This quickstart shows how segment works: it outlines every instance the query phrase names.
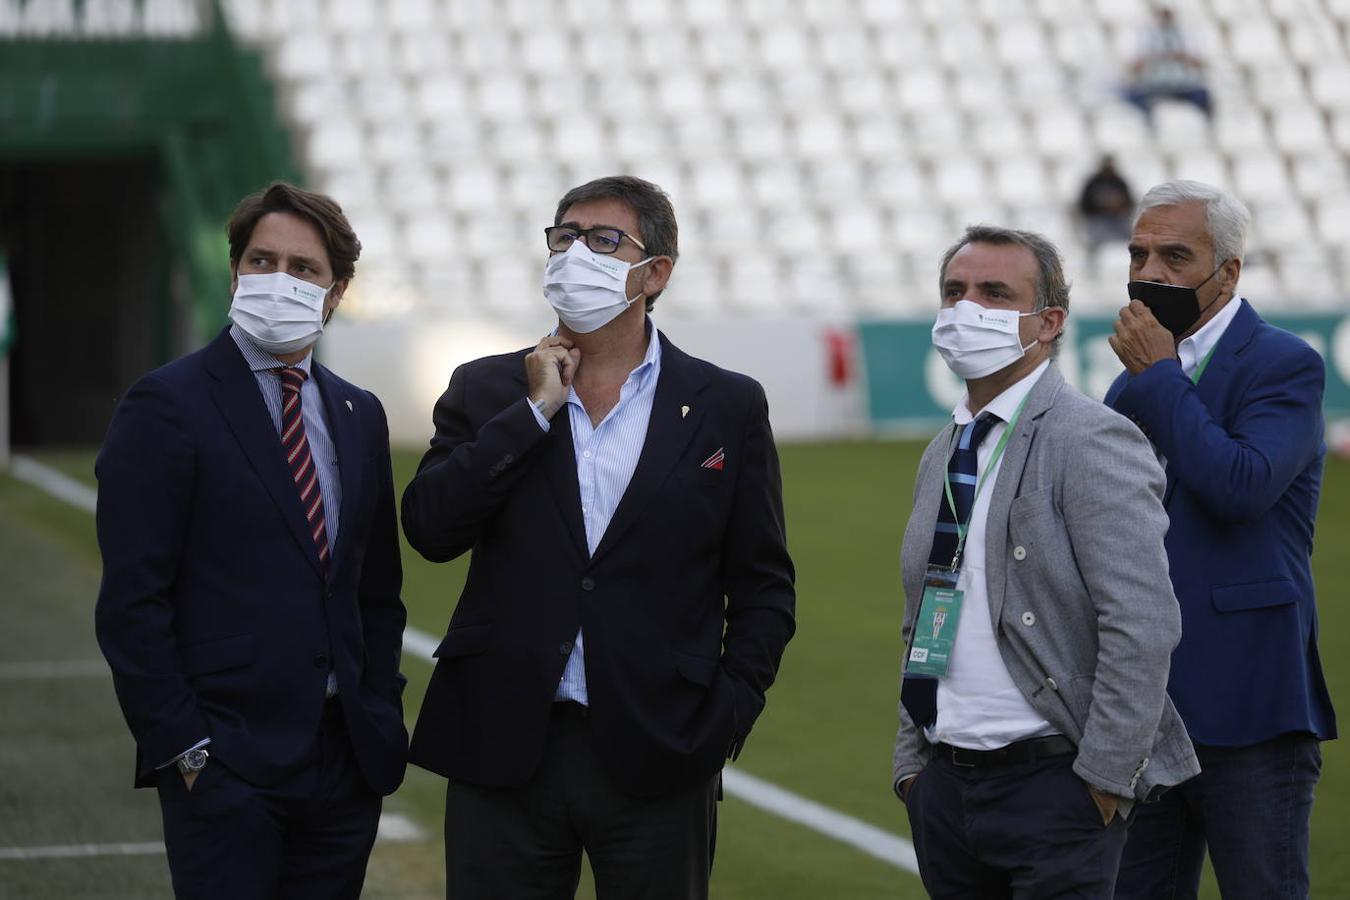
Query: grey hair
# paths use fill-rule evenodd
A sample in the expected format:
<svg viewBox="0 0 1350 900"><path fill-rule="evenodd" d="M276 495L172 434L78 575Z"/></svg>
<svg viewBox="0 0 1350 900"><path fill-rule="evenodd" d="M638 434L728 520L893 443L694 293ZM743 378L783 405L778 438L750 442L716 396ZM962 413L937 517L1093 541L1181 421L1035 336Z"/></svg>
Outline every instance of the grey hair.
<svg viewBox="0 0 1350 900"><path fill-rule="evenodd" d="M1251 214L1245 205L1232 194L1220 188L1192 180L1174 180L1155 185L1144 194L1134 217L1133 226L1137 226L1139 220L1147 210L1159 207L1175 206L1191 202L1205 203L1207 226L1214 250L1214 269L1229 259L1243 260L1247 237L1251 222Z"/></svg>
<svg viewBox="0 0 1350 900"><path fill-rule="evenodd" d="M975 243L1022 246L1031 251L1036 260L1038 272L1034 313L1055 306L1068 312L1071 284L1065 279L1062 258L1056 246L1048 238L1034 232L982 224L967 227L962 237L945 252L941 262L939 282L939 292L945 282L947 269L954 256L965 246ZM1057 352L1064 334L1062 329L1054 342L1053 351Z"/></svg>

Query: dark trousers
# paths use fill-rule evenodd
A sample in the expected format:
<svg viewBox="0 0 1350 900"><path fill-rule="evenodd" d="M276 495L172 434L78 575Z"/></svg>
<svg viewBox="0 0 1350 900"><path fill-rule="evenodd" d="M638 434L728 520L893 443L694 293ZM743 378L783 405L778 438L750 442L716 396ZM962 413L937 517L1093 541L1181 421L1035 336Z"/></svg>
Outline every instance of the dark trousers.
<svg viewBox="0 0 1350 900"><path fill-rule="evenodd" d="M913 840L925 889L934 899L963 898L982 900L997 898L1110 898L1126 834L1126 821L1118 814L1106 826L1087 786L1072 770L1073 753L1046 759L976 768L962 767L935 756L908 789L907 805Z"/></svg>
<svg viewBox="0 0 1350 900"><path fill-rule="evenodd" d="M574 897L579 883L582 851L590 859L598 900L652 898L707 898L714 847L718 775L690 790L653 800L635 800L619 792L602 768L592 746L592 738L583 706L558 702L550 721L544 761L529 783L521 788L491 788L450 781L447 791L445 833L447 899L458 900L554 900Z"/></svg>
<svg viewBox="0 0 1350 900"><path fill-rule="evenodd" d="M1310 896L1309 861L1310 819L1314 788L1321 772L1320 741L1309 735L1288 735L1250 747L1232 748L1195 745L1203 772L1166 793L1158 803L1138 807L1124 853L1115 896L1124 900L1179 900L1197 897L1206 845L1224 900L1280 900Z"/></svg>
<svg viewBox="0 0 1350 900"><path fill-rule="evenodd" d="M339 704L331 701L315 743L313 764L281 785L260 788L241 779L213 757L189 790L176 766L159 772L158 787L173 888L177 898L236 900L243 898L312 898L326 900L359 897L380 816L381 798L368 786L355 761Z"/></svg>
<svg viewBox="0 0 1350 900"><path fill-rule="evenodd" d="M1170 90L1160 89L1132 88L1125 92L1126 99L1138 108L1151 120L1152 108L1158 100L1169 99L1188 102L1200 109L1207 117L1212 119L1212 105L1209 91L1203 87Z"/></svg>

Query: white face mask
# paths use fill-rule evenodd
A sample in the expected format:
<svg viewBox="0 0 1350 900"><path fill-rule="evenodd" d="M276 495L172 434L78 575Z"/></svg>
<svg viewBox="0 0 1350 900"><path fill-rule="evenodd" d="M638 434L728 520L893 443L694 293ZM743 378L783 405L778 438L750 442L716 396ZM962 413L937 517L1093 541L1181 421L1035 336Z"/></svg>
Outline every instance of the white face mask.
<svg viewBox="0 0 1350 900"><path fill-rule="evenodd" d="M654 256L632 264L608 254L597 254L590 250L582 239L576 239L566 252L555 254L548 259L543 278L544 295L564 325L575 333L590 333L604 326L621 314L640 297L641 293L630 299L626 295L626 281L629 272L651 261Z"/></svg>
<svg viewBox="0 0 1350 900"><path fill-rule="evenodd" d="M322 332L324 324L324 301L332 285L326 288L294 277L283 272L264 274L239 274L229 315L230 319L242 329L259 348L274 355L293 353L314 343Z"/></svg>
<svg viewBox="0 0 1350 900"><path fill-rule="evenodd" d="M1023 347L1020 343L1019 320L1023 317L1040 315L1040 312L1022 313L1012 310L988 309L971 300L961 300L952 306L940 309L932 332L932 343L950 369L961 378L971 380L991 375L1018 361L1036 342Z"/></svg>

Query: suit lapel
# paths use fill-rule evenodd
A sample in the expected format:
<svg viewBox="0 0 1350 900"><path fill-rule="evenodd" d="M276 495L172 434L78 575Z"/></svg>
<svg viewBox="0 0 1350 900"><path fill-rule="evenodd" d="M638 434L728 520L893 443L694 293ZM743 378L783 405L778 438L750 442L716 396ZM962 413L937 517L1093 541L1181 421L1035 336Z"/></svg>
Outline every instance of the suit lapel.
<svg viewBox="0 0 1350 900"><path fill-rule="evenodd" d="M1214 352L1200 380L1196 385L1197 394L1211 416L1218 418L1224 395L1232 383L1232 373L1238 365L1241 352L1245 349L1261 319L1248 302L1239 298L1241 306L1215 346ZM1166 481L1163 502L1165 509L1170 502L1176 484L1172 465L1166 467Z"/></svg>
<svg viewBox="0 0 1350 900"><path fill-rule="evenodd" d="M546 444L548 479L561 515L566 525L575 547L583 560L588 557L588 547L581 512L580 493L574 444L570 418L571 412L567 404L552 420Z"/></svg>
<svg viewBox="0 0 1350 900"><path fill-rule="evenodd" d="M986 585L991 622L997 632L1006 587L1006 548L1009 516L1013 499L1017 496L1039 421L1050 408L1065 381L1053 362L1032 389L1014 434L1010 437L993 487L986 519L985 547L986 557Z"/></svg>
<svg viewBox="0 0 1350 900"><path fill-rule="evenodd" d="M272 422L255 377L226 330L208 347L208 369L216 381L212 388L212 399L268 493L281 512L293 537L316 572L322 574L321 564L302 509L297 488L283 456L279 436Z"/></svg>
<svg viewBox="0 0 1350 900"><path fill-rule="evenodd" d="M685 451L703 418L703 404L691 402L706 383L695 361L673 346L664 336L658 334L662 347L661 368L642 451L634 473L593 557L598 560L618 541L637 519ZM575 464L571 474L575 484Z"/></svg>
<svg viewBox="0 0 1350 900"><path fill-rule="evenodd" d="M340 481L342 489L342 501L338 510L325 509L325 517L337 514L340 525L333 553L333 570L342 562L344 550L353 532L350 518L358 508L361 484L361 432L358 407L348 388L316 361L311 366L324 406L327 427L335 446Z"/></svg>

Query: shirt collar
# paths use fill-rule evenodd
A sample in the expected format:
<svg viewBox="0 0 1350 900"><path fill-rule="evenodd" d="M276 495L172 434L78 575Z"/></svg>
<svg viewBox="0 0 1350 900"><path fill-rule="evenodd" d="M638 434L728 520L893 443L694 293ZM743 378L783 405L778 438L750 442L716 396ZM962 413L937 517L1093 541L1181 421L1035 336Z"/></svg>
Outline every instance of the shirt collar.
<svg viewBox="0 0 1350 900"><path fill-rule="evenodd" d="M1017 413L1018 408L1050 365L1051 359L1046 359L1030 373L1007 388L980 411L994 414L1004 423L1009 423ZM969 395L965 394L953 410L953 419L957 425L964 426L975 419L969 408Z"/></svg>
<svg viewBox="0 0 1350 900"><path fill-rule="evenodd" d="M1181 341L1178 346L1178 357L1186 374L1193 375L1199 364L1215 347L1239 310L1243 299L1235 294L1212 319L1192 335Z"/></svg>
<svg viewBox="0 0 1350 900"><path fill-rule="evenodd" d="M661 345L658 332L649 317L645 321L645 328L648 339L648 344L643 359L630 373L625 382L625 386L631 382L639 388L643 386L653 373L659 371L661 356ZM581 406L579 397L576 393L574 385L568 388L568 402L574 402ZM555 336L559 333L556 325L551 334Z"/></svg>
<svg viewBox="0 0 1350 900"><path fill-rule="evenodd" d="M270 371L288 366L275 357L259 348L237 324L233 324L229 332L253 372L264 371ZM304 358L291 367L303 370L308 377L311 373L311 364L313 356L311 351Z"/></svg>

